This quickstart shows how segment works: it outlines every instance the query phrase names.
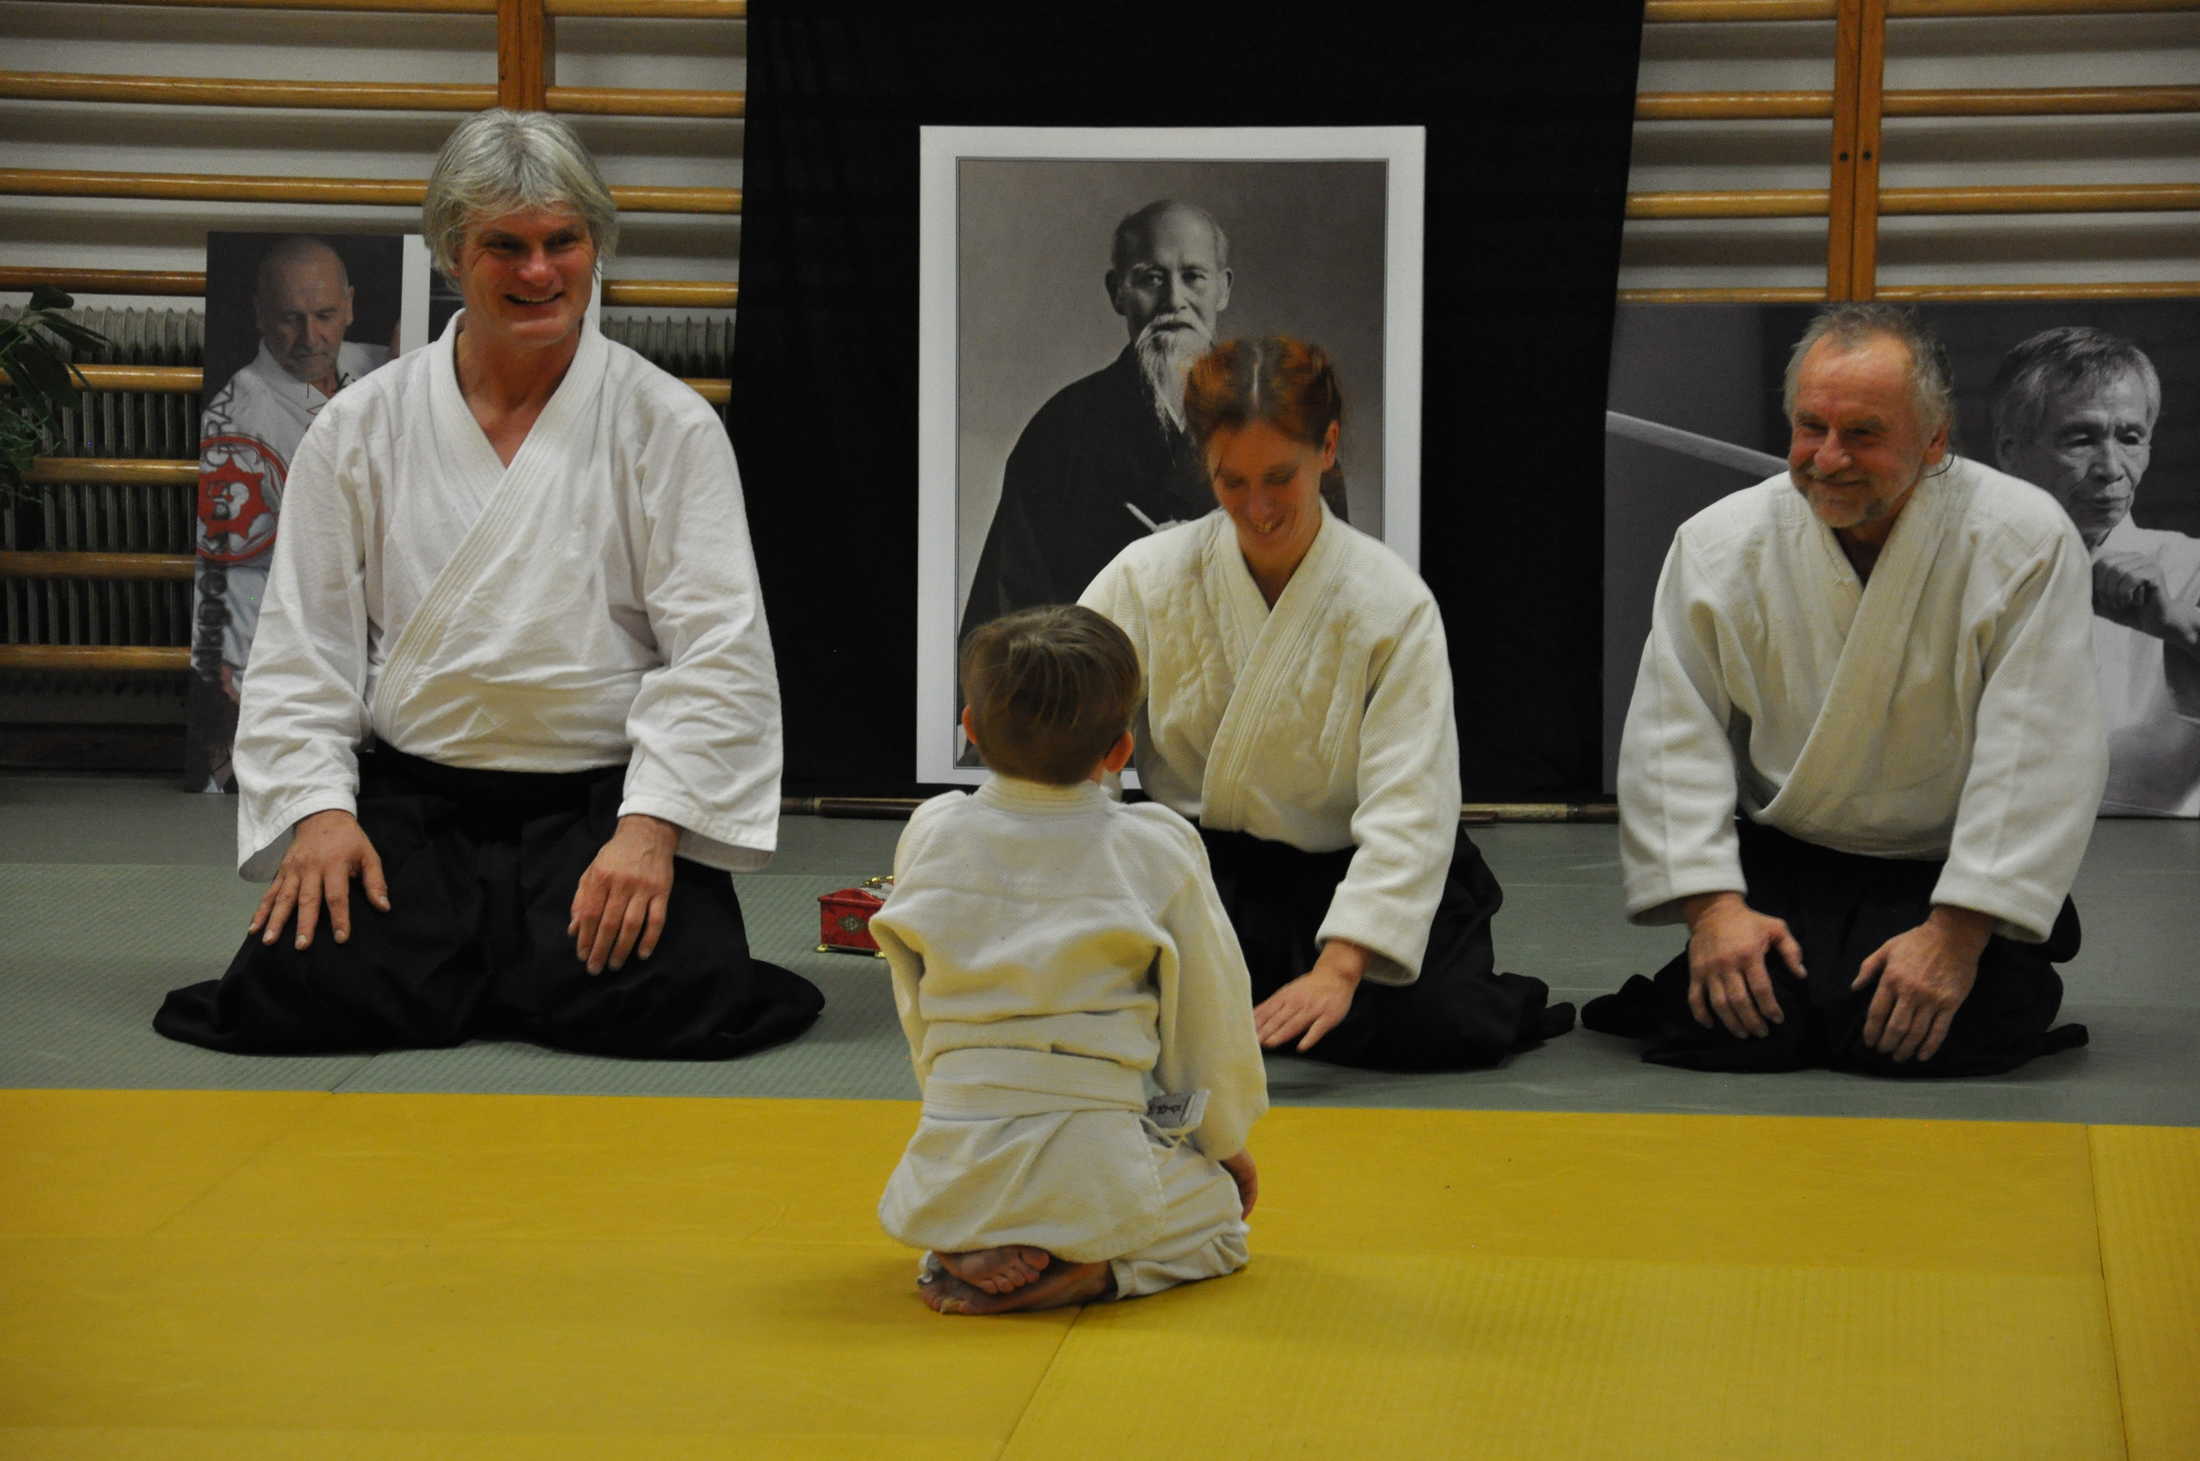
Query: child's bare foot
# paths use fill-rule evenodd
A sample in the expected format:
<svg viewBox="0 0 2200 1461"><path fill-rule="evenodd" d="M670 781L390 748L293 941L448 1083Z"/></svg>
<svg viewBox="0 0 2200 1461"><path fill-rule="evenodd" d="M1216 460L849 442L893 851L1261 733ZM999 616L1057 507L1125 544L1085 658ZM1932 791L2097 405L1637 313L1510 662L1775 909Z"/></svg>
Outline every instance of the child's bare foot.
<svg viewBox="0 0 2200 1461"><path fill-rule="evenodd" d="M1052 1267L1032 1282L1006 1294L990 1294L946 1272L919 1286L927 1306L943 1314L995 1314L1075 1305L1113 1296L1113 1271L1105 1261Z"/></svg>
<svg viewBox="0 0 2200 1461"><path fill-rule="evenodd" d="M1031 1283L1053 1262L1053 1255L1044 1249L1025 1245L1006 1245L957 1253L935 1252L941 1267L954 1277L989 1294L1006 1294Z"/></svg>

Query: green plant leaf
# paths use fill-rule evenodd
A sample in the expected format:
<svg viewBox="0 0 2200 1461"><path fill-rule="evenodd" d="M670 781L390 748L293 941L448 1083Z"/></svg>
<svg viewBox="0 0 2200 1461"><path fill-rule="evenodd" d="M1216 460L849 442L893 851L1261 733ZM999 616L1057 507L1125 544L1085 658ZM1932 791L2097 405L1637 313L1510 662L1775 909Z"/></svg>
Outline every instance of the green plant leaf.
<svg viewBox="0 0 2200 1461"><path fill-rule="evenodd" d="M72 320L57 317L42 321L44 327L79 350L85 352L95 351L109 346L112 342L106 336Z"/></svg>
<svg viewBox="0 0 2200 1461"><path fill-rule="evenodd" d="M9 353L8 362L10 376L33 398L73 407L79 395L67 365L48 348L35 348L35 342L27 342Z"/></svg>

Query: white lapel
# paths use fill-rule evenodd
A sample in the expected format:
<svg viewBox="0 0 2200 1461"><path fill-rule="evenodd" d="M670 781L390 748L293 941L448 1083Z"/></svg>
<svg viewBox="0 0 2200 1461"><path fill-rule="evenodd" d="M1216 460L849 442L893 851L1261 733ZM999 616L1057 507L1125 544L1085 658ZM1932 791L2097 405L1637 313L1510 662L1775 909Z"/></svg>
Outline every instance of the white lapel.
<svg viewBox="0 0 2200 1461"><path fill-rule="evenodd" d="M1953 493L1939 476L1929 476L1913 490L1865 584L1861 584L1831 530L1812 516L1809 525L1823 541L1813 587L1825 586L1843 645L1810 733L1782 789L1765 811L1785 827L1818 823L1822 812L1838 812L1842 803L1884 782L1878 749L1885 745L1893 706L1910 658L1906 652L1932 567L1953 516Z"/></svg>
<svg viewBox="0 0 2200 1461"><path fill-rule="evenodd" d="M436 662L436 651L452 624L462 619L453 612L495 563L516 553L525 558L528 527L549 527L564 515L544 499L566 462L589 459L595 422L590 419L607 365L608 351L596 329L584 324L576 357L508 467L501 462L460 391L455 370L455 342L464 316L460 313L433 347L430 390L434 450L442 456L437 486L447 502L447 524L457 540L420 603L393 643L376 689L374 712L378 724L393 724L423 666Z"/></svg>
<svg viewBox="0 0 2200 1461"><path fill-rule="evenodd" d="M1267 606L1237 546L1234 528L1224 514L1205 566L1210 596L1216 603L1225 649L1236 675L1208 754L1202 796L1203 815L1225 828L1243 825L1242 795L1258 780L1256 761L1264 738L1293 731L1281 723L1287 705L1305 698L1296 692L1308 670L1306 648L1339 584L1347 557L1342 530L1322 507L1322 528L1272 609ZM1303 728L1309 740L1318 728Z"/></svg>

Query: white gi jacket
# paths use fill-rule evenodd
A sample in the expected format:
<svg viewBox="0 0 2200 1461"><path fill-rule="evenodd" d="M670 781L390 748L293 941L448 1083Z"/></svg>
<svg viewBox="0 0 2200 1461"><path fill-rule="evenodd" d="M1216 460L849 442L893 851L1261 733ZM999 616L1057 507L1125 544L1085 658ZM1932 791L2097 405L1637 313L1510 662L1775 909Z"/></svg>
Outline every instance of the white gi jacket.
<svg viewBox="0 0 2200 1461"><path fill-rule="evenodd" d="M1366 977L1379 983L1410 984L1417 976L1455 845L1460 805L1457 735L1444 627L1434 600L1423 581L1385 545L1333 518L1324 506L1316 539L1271 612L1244 561L1230 518L1220 511L1133 543L1096 577L1079 600L1120 625L1137 650L1148 693L1134 725L1140 783L1151 796L1210 828L1239 831L1314 853L1357 848L1317 935L1360 943L1374 953Z"/></svg>
<svg viewBox="0 0 2200 1461"><path fill-rule="evenodd" d="M2100 617L2094 618L2093 641L2109 747L2109 776L2101 808L2105 814L2200 816L2200 663L2189 663L2176 675L2169 656L2178 654L2159 639ZM2200 604L2200 539L2171 531L2140 528L2127 517L2106 535L2102 548L2135 549L2147 553L2161 569L2163 582L2177 603Z"/></svg>
<svg viewBox="0 0 2200 1461"><path fill-rule="evenodd" d="M574 361L509 467L503 466L460 393L452 359L463 312L438 339L349 388L324 408L293 462L284 518L237 735L240 867L248 877L272 876L284 834L305 814L355 807L356 750L373 734L406 752L456 767L561 773L628 762L621 813L649 813L682 827L678 854L729 871L763 866L775 846L781 761L779 692L733 453L720 420L689 387L586 326Z"/></svg>
<svg viewBox="0 0 2200 1461"><path fill-rule="evenodd" d="M1623 737L1618 775L1627 912L1636 923L1677 922L1680 898L1743 887L1734 823L1735 810L1808 842L1859 855L1948 860L1932 898L1993 915L2005 935L2040 942L2051 929L2089 838L2107 763L2090 652L2090 569L2081 540L2055 502L2032 485L1952 456L1948 469L1917 484L1865 584L1785 474L1720 500L1682 524L1665 561Z"/></svg>
<svg viewBox="0 0 2200 1461"><path fill-rule="evenodd" d="M894 891L869 924L888 962L897 1009L925 1099L925 1119L880 1203L887 1230L916 1245L952 1249L989 1245L1010 1231L1066 1257L1115 1258L1135 1251L1164 1222L1152 1143L1142 1123L1150 1080L1168 1093L1206 1092L1205 1114L1187 1135L1213 1159L1237 1154L1267 1103L1265 1074L1251 1014L1250 981L1195 831L1161 805L1117 803L1097 784L1061 787L995 776L970 795L954 791L927 801L912 817L896 849Z"/></svg>
<svg viewBox="0 0 2200 1461"><path fill-rule="evenodd" d="M253 359L235 373L202 411L202 440L242 437L256 443L263 457L271 458L275 471L263 482L262 495L268 517L279 518L283 492L282 480L306 431L328 399L317 386L297 380L280 366L263 341ZM253 557L226 566L223 661L236 673L247 664L265 590L270 555L264 550ZM338 390L390 360L389 349L347 340L340 343L337 359ZM272 520L265 530L265 546L271 546L275 534ZM202 457L202 471L214 459Z"/></svg>
<svg viewBox="0 0 2200 1461"><path fill-rule="evenodd" d="M263 341L253 360L238 370L206 406L202 418L205 435L244 434L274 449L281 461L289 462L299 441L329 399L314 385L294 378L277 362ZM385 347L344 340L338 348L337 371L339 391L389 361L391 352Z"/></svg>

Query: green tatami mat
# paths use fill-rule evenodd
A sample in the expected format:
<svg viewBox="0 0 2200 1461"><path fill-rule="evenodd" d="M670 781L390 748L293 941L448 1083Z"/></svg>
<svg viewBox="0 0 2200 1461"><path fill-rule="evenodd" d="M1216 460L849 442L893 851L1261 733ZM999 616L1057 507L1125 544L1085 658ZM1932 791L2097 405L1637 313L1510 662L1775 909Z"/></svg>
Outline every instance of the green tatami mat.
<svg viewBox="0 0 2200 1461"><path fill-rule="evenodd" d="M821 1021L795 1043L725 1064L616 1061L507 1044L308 1060L226 1056L176 1044L153 1034L149 1019L167 988L217 975L234 949L260 891L229 870L234 803L140 780L0 777L0 971L0 1086L908 1098L916 1094L881 963L815 952L818 895L888 869L900 822L787 817L772 869L737 880L755 952L812 978L828 998ZM2094 1044L1990 1081L1896 1082L1809 1072L1767 1077L1723 1077L1644 1066L1628 1044L1578 1030L1495 1071L1408 1075L1346 1070L1283 1055L1270 1060L1271 1093L1279 1104L1532 1110L1706 1112L2200 1125L2200 981L2191 976L2200 930L2200 823L2110 820L2100 823L2076 893L2086 929L2085 951L2066 967L2066 1017L2092 1026ZM1474 831L1508 896L1495 928L1501 965L1549 979L1558 997L1580 1001L1662 961L1680 946L1675 930L1630 928L1620 916L1616 828L1596 825L1520 825Z"/></svg>

